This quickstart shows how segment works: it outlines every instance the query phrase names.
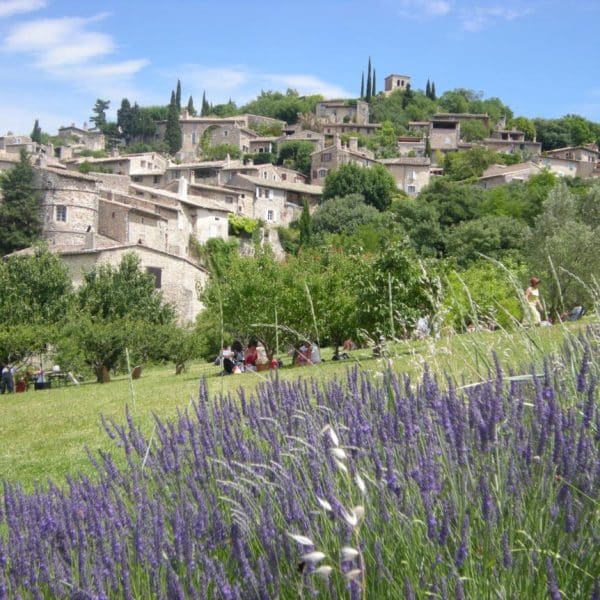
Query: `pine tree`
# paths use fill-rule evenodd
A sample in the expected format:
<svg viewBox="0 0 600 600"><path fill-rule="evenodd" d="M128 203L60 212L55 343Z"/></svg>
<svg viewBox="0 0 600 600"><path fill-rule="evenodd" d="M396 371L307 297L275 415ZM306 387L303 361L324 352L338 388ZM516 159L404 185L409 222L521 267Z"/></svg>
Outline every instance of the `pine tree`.
<svg viewBox="0 0 600 600"><path fill-rule="evenodd" d="M20 160L13 168L0 175L0 188L3 198L0 208L0 256L29 246L39 238L42 230L41 197L36 188L34 179L35 173L26 151L22 150L20 154Z"/></svg>
<svg viewBox="0 0 600 600"><path fill-rule="evenodd" d="M177 105L175 92L171 92L171 101L170 101L165 134L165 141L167 144L170 153L174 155L181 149L182 143L182 133L181 126L179 122L180 112Z"/></svg>
<svg viewBox="0 0 600 600"><path fill-rule="evenodd" d="M431 87L430 80L428 79L426 84L425 95L427 98L431 98Z"/></svg>
<svg viewBox="0 0 600 600"><path fill-rule="evenodd" d="M364 72L363 70L361 77L361 81L360 96L361 101L364 97Z"/></svg>
<svg viewBox="0 0 600 600"><path fill-rule="evenodd" d="M435 85L435 84L432 80L430 92L430 96L431 100L435 101L437 100L436 96Z"/></svg>
<svg viewBox="0 0 600 600"><path fill-rule="evenodd" d="M175 96L175 100L178 111L181 111L181 84L179 79L178 78L177 83Z"/></svg>
<svg viewBox="0 0 600 600"><path fill-rule="evenodd" d="M36 118L33 129L31 133L31 137L32 141L41 144L41 140L42 130L40 126L39 125L39 120L37 119Z"/></svg>
<svg viewBox="0 0 600 600"><path fill-rule="evenodd" d="M193 99L191 95L188 101L187 108L188 114L191 116L196 116L197 113L193 103Z"/></svg>
<svg viewBox="0 0 600 600"><path fill-rule="evenodd" d="M110 105L110 101L107 100L97 99L93 109L94 114L90 119L98 130L103 131L107 124L106 115L106 111Z"/></svg>
<svg viewBox="0 0 600 600"><path fill-rule="evenodd" d="M369 102L371 98L372 79L371 66L371 59L369 56L368 67L366 86L366 94L365 99L368 103Z"/></svg>
<svg viewBox="0 0 600 600"><path fill-rule="evenodd" d="M376 71L377 70L373 69L372 86L371 96L373 97L377 95L376 86Z"/></svg>

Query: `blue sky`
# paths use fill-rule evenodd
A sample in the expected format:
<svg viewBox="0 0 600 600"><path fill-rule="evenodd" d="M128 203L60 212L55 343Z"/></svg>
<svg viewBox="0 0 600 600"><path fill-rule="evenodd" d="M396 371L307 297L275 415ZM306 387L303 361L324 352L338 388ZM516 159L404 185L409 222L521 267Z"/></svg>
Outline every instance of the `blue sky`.
<svg viewBox="0 0 600 600"><path fill-rule="evenodd" d="M424 89L427 78L434 80L438 94L460 86L483 92L484 97L498 96L519 115L555 118L572 112L600 122L600 0L324 0L289 1L285 0L142 0L0 0L0 132L30 133L36 117L44 130L54 134L59 126L88 120L96 97L110 99L112 115L124 96L141 104L166 104L177 79L181 78L184 102L192 94L198 107L204 89L213 104L233 98L239 105L255 97L263 89L284 90L290 86L303 93L321 93L327 97L355 97L359 93L361 73L371 55L380 89L388 73L410 74L414 88Z"/></svg>

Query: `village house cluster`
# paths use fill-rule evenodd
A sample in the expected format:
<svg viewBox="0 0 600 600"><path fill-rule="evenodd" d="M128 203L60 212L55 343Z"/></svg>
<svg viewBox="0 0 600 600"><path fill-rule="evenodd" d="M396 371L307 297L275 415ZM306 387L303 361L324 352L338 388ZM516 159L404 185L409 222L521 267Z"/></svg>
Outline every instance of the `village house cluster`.
<svg viewBox="0 0 600 600"><path fill-rule="evenodd" d="M342 99L319 102L310 123L293 125L263 116L248 114L225 118L192 116L184 109L181 114L182 146L174 161L156 152L123 155L114 149L107 158L91 158L90 154L107 148L103 132L73 125L59 128L60 144L48 145L38 144L27 135L0 135L0 171L14 166L23 148L31 155L43 201L43 237L68 265L75 285L82 281L84 270L99 264L118 264L125 252L135 251L143 267L155 277L156 285L176 308L181 321L192 321L201 309L199 292L209 275L195 258L194 247L212 238L228 239L230 215L240 215L261 221L261 239L271 244L275 252L283 255L276 229L298 219L306 200L311 210L318 206L327 174L341 165L351 163L366 167L381 164L392 174L399 190L414 197L443 169L439 158L448 152L467 150L476 144L498 152L526 154L530 160L511 166L492 165L477 182L485 188L525 179L545 168L560 175L588 177L599 175L599 151L593 144L541 153L541 143L525 140L525 134L499 122L490 137L475 143L463 142L460 123L475 120L490 128L488 114L437 113L428 121L409 122L409 135L397 137L397 158L377 159L371 151L359 145L359 136L373 136L382 125L370 122L368 102ZM252 159L262 153L272 153L281 142L298 140L313 143L310 177L286 167ZM227 144L238 148L244 159L202 160L202 143L212 146ZM391 74L385 80L385 95L408 88L411 77ZM84 160L102 171L83 174L79 169ZM165 137L166 123L158 123L157 142ZM261 135L257 130L281 130L280 136ZM251 252L251 244L242 242L242 251Z"/></svg>

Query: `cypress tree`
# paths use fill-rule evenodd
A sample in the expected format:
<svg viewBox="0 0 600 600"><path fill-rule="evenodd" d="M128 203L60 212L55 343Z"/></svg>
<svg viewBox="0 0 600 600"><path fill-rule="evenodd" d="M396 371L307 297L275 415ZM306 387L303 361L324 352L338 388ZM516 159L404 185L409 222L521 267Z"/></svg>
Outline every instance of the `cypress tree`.
<svg viewBox="0 0 600 600"><path fill-rule="evenodd" d="M301 246L309 246L312 236L312 218L310 214L308 202L305 198L303 201L303 209L299 221L299 240Z"/></svg>
<svg viewBox="0 0 600 600"><path fill-rule="evenodd" d="M364 72L363 70L361 77L361 81L360 96L361 101L364 97Z"/></svg>
<svg viewBox="0 0 600 600"><path fill-rule="evenodd" d="M126 143L129 143L134 132L134 113L128 99L124 98L121 103L121 107L117 110L117 124L121 131L125 139Z"/></svg>
<svg viewBox="0 0 600 600"><path fill-rule="evenodd" d="M201 116L207 116L210 112L210 106L207 100L206 99L205 91L203 91L202 101L201 112Z"/></svg>
<svg viewBox="0 0 600 600"><path fill-rule="evenodd" d="M371 68L371 59L369 56L368 67L366 86L366 94L365 99L368 103L369 102L371 98L372 79Z"/></svg>
<svg viewBox="0 0 600 600"><path fill-rule="evenodd" d="M3 198L0 208L0 256L29 246L40 237L42 228L41 197L36 188L34 179L35 174L26 151L21 149L19 162L12 168L0 175L0 188Z"/></svg>
<svg viewBox="0 0 600 600"><path fill-rule="evenodd" d="M435 85L435 84L432 80L430 91L430 96L431 100L435 101L437 100L436 96Z"/></svg>
<svg viewBox="0 0 600 600"><path fill-rule="evenodd" d="M39 125L39 120L37 119L36 118L33 129L31 133L31 137L32 141L41 144L41 139L42 131L40 126Z"/></svg>
<svg viewBox="0 0 600 600"><path fill-rule="evenodd" d="M196 116L197 113L193 103L193 99L191 95L190 95L187 106L187 110L190 116Z"/></svg>
<svg viewBox="0 0 600 600"><path fill-rule="evenodd" d="M371 96L376 96L377 92L376 91L376 71L377 70L373 69L372 86Z"/></svg>
<svg viewBox="0 0 600 600"><path fill-rule="evenodd" d="M165 135L165 140L171 154L176 154L181 149L182 143L182 135L181 126L179 122L180 112L177 107L175 92L172 91L168 114Z"/></svg>
<svg viewBox="0 0 600 600"><path fill-rule="evenodd" d="M402 101L402 108L405 109L414 95L411 89L411 85L407 84L406 88L403 94Z"/></svg>
<svg viewBox="0 0 600 600"><path fill-rule="evenodd" d="M181 84L179 79L178 78L176 88L175 99L176 105L178 110L181 111Z"/></svg>
<svg viewBox="0 0 600 600"><path fill-rule="evenodd" d="M431 158L432 154L431 144L430 141L429 135L427 135L426 138L425 144L425 148L424 152L427 157Z"/></svg>
<svg viewBox="0 0 600 600"><path fill-rule="evenodd" d="M427 98L431 98L431 88L430 81L428 78L426 85L425 94Z"/></svg>

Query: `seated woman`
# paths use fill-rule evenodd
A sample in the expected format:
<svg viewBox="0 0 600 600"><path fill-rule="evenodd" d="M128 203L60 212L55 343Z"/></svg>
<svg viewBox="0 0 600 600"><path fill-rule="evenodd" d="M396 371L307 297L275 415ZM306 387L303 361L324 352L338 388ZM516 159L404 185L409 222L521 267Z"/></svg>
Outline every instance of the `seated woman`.
<svg viewBox="0 0 600 600"><path fill-rule="evenodd" d="M312 364L310 357L311 355L311 345L309 341L304 341L297 350L296 355L296 366L304 366Z"/></svg>
<svg viewBox="0 0 600 600"><path fill-rule="evenodd" d="M250 341L245 353L244 358L244 367L248 370L256 370L256 364L258 356L257 347L257 341Z"/></svg>

